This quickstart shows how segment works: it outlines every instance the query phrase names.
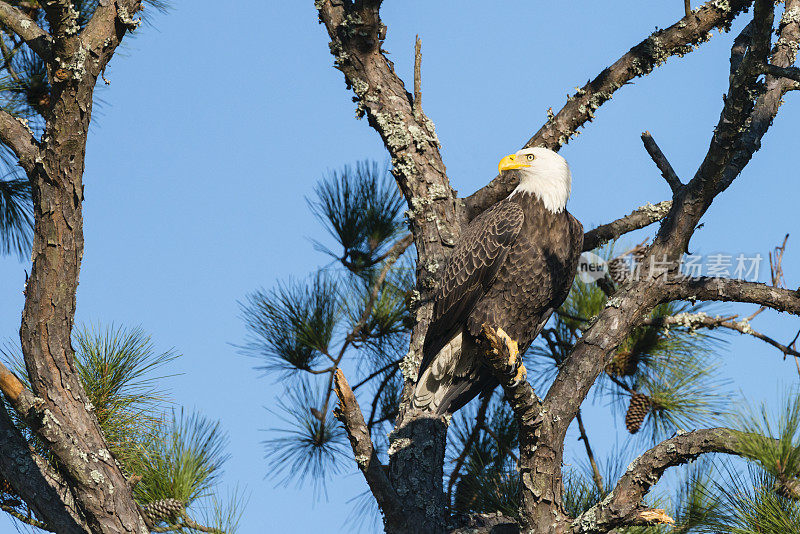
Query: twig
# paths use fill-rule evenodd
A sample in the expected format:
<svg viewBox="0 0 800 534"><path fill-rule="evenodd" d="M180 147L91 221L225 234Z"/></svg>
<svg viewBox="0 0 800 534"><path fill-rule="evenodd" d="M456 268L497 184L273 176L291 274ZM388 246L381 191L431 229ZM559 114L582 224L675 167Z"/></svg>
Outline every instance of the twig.
<svg viewBox="0 0 800 534"><path fill-rule="evenodd" d="M415 42L414 82L414 92L413 113L415 118L418 122L422 120L421 93L421 40L417 34Z"/></svg>
<svg viewBox="0 0 800 534"><path fill-rule="evenodd" d="M395 375L399 369L399 367L395 367L391 372L387 374L381 382L375 394L371 407L370 416L368 421L367 426L371 432L373 425L377 423L374 419L375 415L377 411L378 402L380 401L380 397L383 391L389 382Z"/></svg>
<svg viewBox="0 0 800 534"><path fill-rule="evenodd" d="M212 527L205 526L195 522L189 517L185 511L180 514L182 522L161 527L154 527L151 531L162 533L177 531L178 532L183 532L183 529L188 528L197 531L212 534L227 534L223 530Z"/></svg>
<svg viewBox="0 0 800 534"><path fill-rule="evenodd" d="M579 439L583 441L586 451L588 459L592 468L594 481L600 494L604 494L604 486L602 476L592 451L584 425L581 414L581 411L579 410L576 417L578 424L580 435Z"/></svg>
<svg viewBox="0 0 800 534"><path fill-rule="evenodd" d="M673 168L653 138L649 131L645 131L640 135L646 150L653 160L671 189L674 195L682 189L683 185Z"/></svg>
<svg viewBox="0 0 800 534"><path fill-rule="evenodd" d="M691 4L691 0L684 0L685 16L688 17L692 14Z"/></svg>
<svg viewBox="0 0 800 534"><path fill-rule="evenodd" d="M789 234L786 234L782 244L778 246L769 254L770 272L772 285L776 287L785 287L785 280L783 277L782 261L788 240ZM745 320L750 321L766 309L765 306L761 306Z"/></svg>
<svg viewBox="0 0 800 534"><path fill-rule="evenodd" d="M450 475L447 488L448 502L452 504L452 491L460 470L479 434L484 421L489 404L491 399L491 395L486 395L481 401L476 417L475 423L465 443L462 451L456 459L454 467Z"/></svg>

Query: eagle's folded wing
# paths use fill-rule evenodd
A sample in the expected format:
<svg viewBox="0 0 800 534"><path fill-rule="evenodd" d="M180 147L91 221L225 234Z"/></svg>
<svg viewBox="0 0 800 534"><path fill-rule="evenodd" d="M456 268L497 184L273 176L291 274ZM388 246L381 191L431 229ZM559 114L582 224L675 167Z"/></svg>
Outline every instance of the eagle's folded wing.
<svg viewBox="0 0 800 534"><path fill-rule="evenodd" d="M427 367L439 351L444 347L463 325L475 304L490 286L521 229L524 219L523 209L517 203L505 201L497 204L479 216L467 227L447 260L435 293L434 312L425 340L420 375Z"/></svg>

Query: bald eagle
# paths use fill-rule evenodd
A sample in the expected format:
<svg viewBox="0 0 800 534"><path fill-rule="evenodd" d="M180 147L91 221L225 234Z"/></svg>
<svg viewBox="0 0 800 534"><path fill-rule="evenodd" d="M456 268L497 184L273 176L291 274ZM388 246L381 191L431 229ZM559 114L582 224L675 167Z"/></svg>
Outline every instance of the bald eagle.
<svg viewBox="0 0 800 534"><path fill-rule="evenodd" d="M565 208L571 189L571 174L565 159L551 150L540 148L528 148L504 157L499 164L499 172L519 169L520 182L510 195L475 218L464 230L446 262L434 296L434 312L423 344L423 357L412 400L416 408L437 414L454 413L481 392L490 393L498 383L486 365L477 343L483 324L504 330L518 344L521 355L528 348L553 313L564 301L572 284L583 242L583 227Z"/></svg>

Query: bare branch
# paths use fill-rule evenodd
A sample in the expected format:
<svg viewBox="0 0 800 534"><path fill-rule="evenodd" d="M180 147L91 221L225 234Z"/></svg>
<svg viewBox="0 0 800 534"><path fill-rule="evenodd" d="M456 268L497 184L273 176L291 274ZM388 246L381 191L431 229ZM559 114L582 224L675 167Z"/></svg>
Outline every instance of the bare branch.
<svg viewBox="0 0 800 534"><path fill-rule="evenodd" d="M761 305L780 311L784 311L800 316L800 290L789 290L755 282L724 278L699 277L667 282L664 287L663 301L672 300L701 300L750 303Z"/></svg>
<svg viewBox="0 0 800 534"><path fill-rule="evenodd" d="M649 131L645 131L640 135L646 150L653 160L671 189L673 194L677 194L681 189L683 185L668 160L655 141Z"/></svg>
<svg viewBox="0 0 800 534"><path fill-rule="evenodd" d="M734 18L752 4L752 0L737 0L726 2L711 0L668 28L656 31L625 54L571 96L561 110L549 119L533 137L526 143L524 147L541 146L557 150L571 138L579 128L594 118L594 112L619 89L635 78L646 75L673 55L682 56L710 38L712 29L726 29ZM507 196L519 182L513 173L505 173L493 179L491 183L465 199L468 219L472 219L489 206Z"/></svg>
<svg viewBox="0 0 800 534"><path fill-rule="evenodd" d="M100 76L122 40L127 31L133 31L141 21L132 17L142 9L141 0L119 0L99 3L89 22L81 34L81 38L85 45L97 55L99 59L97 62L88 62L87 66L95 76Z"/></svg>
<svg viewBox="0 0 800 534"><path fill-rule="evenodd" d="M690 17L692 13L691 2L691 0L684 0L685 17Z"/></svg>
<svg viewBox="0 0 800 534"><path fill-rule="evenodd" d="M51 47L52 37L43 29L29 16L17 8L4 1L0 1L0 22L5 26L16 34L41 58L45 60L49 59L52 53Z"/></svg>
<svg viewBox="0 0 800 534"><path fill-rule="evenodd" d="M718 328L724 328L755 337L769 344L778 349L785 355L800 357L800 353L791 347L791 343L787 346L753 329L748 318L737 321L737 316L723 317L712 317L703 312L693 313L688 312L670 316L645 319L642 324L667 327L676 325L687 328L691 331L701 328L713 329Z"/></svg>
<svg viewBox="0 0 800 534"><path fill-rule="evenodd" d="M628 215L621 218L588 231L584 234L583 251L590 251L602 245L607 242L617 238L624 234L643 228L662 219L669 211L672 205L672 201L667 200L654 205L650 204L638 208Z"/></svg>
<svg viewBox="0 0 800 534"><path fill-rule="evenodd" d="M667 468L685 463L707 453L741 454L738 450L739 432L725 428L715 428L684 433L662 442L646 452L632 462L610 495L574 521L572 530L576 534L596 534L608 532L611 528L641 524L643 520L652 523L655 516L643 516L641 502L649 490L661 477Z"/></svg>
<svg viewBox="0 0 800 534"><path fill-rule="evenodd" d="M39 152L39 146L31 131L22 120L14 117L4 110L0 110L0 141L12 150L19 160L19 164L29 173L34 167L36 158Z"/></svg>
<svg viewBox="0 0 800 534"><path fill-rule="evenodd" d="M335 415L343 425L350 441L356 461L388 522L400 525L405 522L402 503L390 483L374 449L363 415L356 399L342 371L338 369L335 375L335 389L339 404Z"/></svg>
<svg viewBox="0 0 800 534"><path fill-rule="evenodd" d="M316 3L320 17L331 39L331 50L336 59L336 66L345 76L348 86L352 88L358 101L357 113L367 115L370 124L380 135L392 158L393 172L409 205L412 228L420 254L424 256L432 246L424 243L452 244L453 237L448 236L446 224L441 226L426 224L426 219L434 210L439 220L454 222L459 220L454 192L450 186L439 150L439 142L432 123L419 109L414 110L413 97L408 92L381 48L386 29L380 18L378 9L380 2L368 2L342 3L324 0ZM430 234L426 242L421 235Z"/></svg>

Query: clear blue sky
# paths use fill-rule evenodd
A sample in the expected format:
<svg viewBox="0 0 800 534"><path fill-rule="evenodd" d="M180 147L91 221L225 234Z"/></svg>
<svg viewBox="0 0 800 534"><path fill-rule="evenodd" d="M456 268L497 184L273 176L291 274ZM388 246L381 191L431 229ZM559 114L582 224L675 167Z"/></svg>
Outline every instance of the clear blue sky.
<svg viewBox="0 0 800 534"><path fill-rule="evenodd" d="M317 179L327 170L366 158L383 161L387 154L367 122L354 120L355 107L339 72L333 69L324 28L317 24L313 1L226 3L176 0L170 14L152 16L153 26L140 28L105 72L111 87L100 89L87 152L85 206L86 249L78 297L77 321L141 325L162 349L173 347L185 356L172 367L183 375L169 380L177 402L221 420L232 439L224 483L244 485L252 493L240 532L344 532L351 498L366 488L358 474L342 475L329 484L329 499L315 502L310 488L275 488L262 455L263 430L279 424L262 408L271 404L282 387L252 369L255 362L239 355L233 345L242 341L245 333L236 303L250 291L290 276L302 276L327 260L308 241L324 234L304 205ZM411 80L414 35L423 39L423 107L436 125L452 184L464 195L472 192L494 176L499 158L518 149L544 121L547 107L560 108L567 96L657 27L667 27L682 15L680 1L558 2L440 2L386 1L382 15L388 27L386 47L402 77ZM597 120L561 152L572 166L574 181L570 210L588 227L614 219L645 203L668 199L669 190L640 144L639 133L650 130L681 176L688 180L705 153L728 80L728 53L732 36L716 35L697 52L669 63L623 89L597 113ZM789 288L800 285L797 156L800 95L790 94L762 148L737 182L715 202L692 243L695 252L765 253L789 231L793 233L784 262ZM798 382L793 362L755 340L733 338L721 355L726 375L751 399L775 400L778 389ZM0 257L0 340L17 337L26 264ZM587 416L587 428L601 454L615 441L616 430L602 406ZM785 342L800 326L796 319L765 311L753 325ZM720 309L748 312L752 307Z"/></svg>

